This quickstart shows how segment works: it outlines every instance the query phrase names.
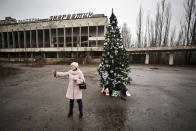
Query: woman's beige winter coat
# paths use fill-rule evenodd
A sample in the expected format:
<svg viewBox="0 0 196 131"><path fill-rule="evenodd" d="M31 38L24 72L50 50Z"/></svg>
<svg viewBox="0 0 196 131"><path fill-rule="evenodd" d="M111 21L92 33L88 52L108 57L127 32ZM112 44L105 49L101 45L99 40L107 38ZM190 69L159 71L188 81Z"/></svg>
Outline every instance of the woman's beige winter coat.
<svg viewBox="0 0 196 131"><path fill-rule="evenodd" d="M66 97L69 99L82 99L82 91L83 90L79 89L79 85L77 84L83 83L81 82L85 81L84 76L81 70L79 69L78 69L75 71L70 70L67 72L58 72L56 73L56 77L63 77L68 75L69 77L69 82L67 90Z"/></svg>

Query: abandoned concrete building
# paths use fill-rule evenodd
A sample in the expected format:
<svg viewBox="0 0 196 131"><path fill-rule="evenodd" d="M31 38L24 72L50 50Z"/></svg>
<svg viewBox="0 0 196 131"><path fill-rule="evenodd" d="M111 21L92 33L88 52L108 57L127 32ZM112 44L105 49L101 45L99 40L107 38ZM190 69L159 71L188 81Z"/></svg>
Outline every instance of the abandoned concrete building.
<svg viewBox="0 0 196 131"><path fill-rule="evenodd" d="M23 61L27 60L30 61L39 56L43 57L47 62L58 61L64 61L77 58L83 61L89 56L96 59L101 57L100 47L103 47L104 43L104 36L106 32L106 28L108 19L104 14L94 14L90 12L88 13L83 13L53 16L47 19L35 19L17 20L10 17L6 17L5 20L0 20L0 58L2 62L7 60L12 61Z"/></svg>

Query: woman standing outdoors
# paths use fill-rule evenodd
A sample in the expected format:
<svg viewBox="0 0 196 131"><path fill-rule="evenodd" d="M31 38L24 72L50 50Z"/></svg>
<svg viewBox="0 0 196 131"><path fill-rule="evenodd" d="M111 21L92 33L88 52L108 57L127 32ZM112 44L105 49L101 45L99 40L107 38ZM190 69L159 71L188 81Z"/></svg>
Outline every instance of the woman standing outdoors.
<svg viewBox="0 0 196 131"><path fill-rule="evenodd" d="M54 77L60 77L69 76L69 82L67 90L66 97L70 100L69 105L69 110L68 117L72 117L73 115L74 100L78 100L77 101L79 108L79 117L82 118L83 116L83 112L82 95L82 90L80 89L78 84L80 84L84 82L85 82L84 76L82 72L79 68L79 66L77 62L72 62L70 66L71 66L71 70L70 70L67 72L58 72L55 70L53 70Z"/></svg>

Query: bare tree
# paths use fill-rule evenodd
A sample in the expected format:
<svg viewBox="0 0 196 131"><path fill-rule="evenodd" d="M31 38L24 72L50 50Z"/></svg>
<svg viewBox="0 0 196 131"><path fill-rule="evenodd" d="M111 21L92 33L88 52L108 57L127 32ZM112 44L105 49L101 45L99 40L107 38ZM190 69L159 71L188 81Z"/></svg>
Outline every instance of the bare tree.
<svg viewBox="0 0 196 131"><path fill-rule="evenodd" d="M157 6L156 18L154 27L155 33L154 32L155 35L154 40L155 46L158 46L158 42L159 32L160 18L160 6L158 1Z"/></svg>
<svg viewBox="0 0 196 131"><path fill-rule="evenodd" d="M165 16L165 30L163 42L163 46L168 46L169 31L170 29L171 15L171 8L170 3L168 3Z"/></svg>
<svg viewBox="0 0 196 131"><path fill-rule="evenodd" d="M185 19L186 25L185 23L186 29L186 45L190 46L189 45L191 44L191 40L193 32L193 24L192 24L195 18L194 19L195 15L196 5L196 1L194 0L185 0L184 6L185 10Z"/></svg>
<svg viewBox="0 0 196 131"><path fill-rule="evenodd" d="M184 27L185 27L183 22L181 20L180 25L180 29L178 34L178 38L176 44L176 46L181 46L185 45L185 31Z"/></svg>
<svg viewBox="0 0 196 131"><path fill-rule="evenodd" d="M159 21L158 36L159 40L158 38L158 46L167 46L168 44L168 39L170 26L171 18L171 6L169 2L166 2L166 0L162 0L161 3L161 7L159 12L160 12L158 20Z"/></svg>
<svg viewBox="0 0 196 131"><path fill-rule="evenodd" d="M158 38L159 36L158 44L159 48L162 44L162 40L163 30L165 22L165 0L162 0L161 5L161 10L159 20L159 26L158 30L159 28L159 33Z"/></svg>
<svg viewBox="0 0 196 131"><path fill-rule="evenodd" d="M124 46L129 48L130 47L132 43L131 42L131 33L129 28L128 28L126 23L124 23L121 30L122 38L122 39Z"/></svg>
<svg viewBox="0 0 196 131"><path fill-rule="evenodd" d="M150 45L151 47L155 47L156 45L155 39L155 35L154 31L154 29L155 31L154 26L155 28L153 20L151 20L150 27Z"/></svg>
<svg viewBox="0 0 196 131"><path fill-rule="evenodd" d="M148 41L147 46L150 46L151 41L151 37L152 33L151 35L150 25L151 27L150 23L151 19L150 21L150 14L148 14L147 19L147 29Z"/></svg>
<svg viewBox="0 0 196 131"><path fill-rule="evenodd" d="M139 12L137 20L137 45L139 48L142 47L142 31L143 17L143 10L141 5L139 11Z"/></svg>
<svg viewBox="0 0 196 131"><path fill-rule="evenodd" d="M176 46L180 46L183 45L183 37L184 33L183 30L180 30L178 34L178 40L177 38Z"/></svg>
<svg viewBox="0 0 196 131"><path fill-rule="evenodd" d="M195 13L195 21L194 20L193 31L192 31L192 41L191 41L191 45L196 45L196 13ZM196 12L196 11L195 11Z"/></svg>
<svg viewBox="0 0 196 131"><path fill-rule="evenodd" d="M175 41L176 32L176 28L175 26L171 33L170 40L170 46L176 46Z"/></svg>
<svg viewBox="0 0 196 131"><path fill-rule="evenodd" d="M171 6L169 2L166 2L166 0L162 0L161 3L157 2L155 22L154 29L154 34L155 36L154 41L157 47L158 46L167 46L168 44L169 34L171 18Z"/></svg>
<svg viewBox="0 0 196 131"><path fill-rule="evenodd" d="M144 37L144 47L149 47L150 45L151 32L150 31L150 14L148 13L146 20L145 34Z"/></svg>

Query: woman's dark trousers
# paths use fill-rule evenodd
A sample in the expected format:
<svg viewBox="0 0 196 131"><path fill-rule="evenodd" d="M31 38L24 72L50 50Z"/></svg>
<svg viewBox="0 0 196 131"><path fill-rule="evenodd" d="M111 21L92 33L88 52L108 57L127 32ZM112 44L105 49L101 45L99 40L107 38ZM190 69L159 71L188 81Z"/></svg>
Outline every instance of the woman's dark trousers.
<svg viewBox="0 0 196 131"><path fill-rule="evenodd" d="M77 99L78 107L79 105L79 110L80 114L83 114L83 108L82 99ZM69 113L72 114L73 114L74 100L75 99L70 99L69 108Z"/></svg>

